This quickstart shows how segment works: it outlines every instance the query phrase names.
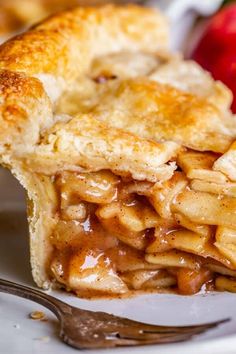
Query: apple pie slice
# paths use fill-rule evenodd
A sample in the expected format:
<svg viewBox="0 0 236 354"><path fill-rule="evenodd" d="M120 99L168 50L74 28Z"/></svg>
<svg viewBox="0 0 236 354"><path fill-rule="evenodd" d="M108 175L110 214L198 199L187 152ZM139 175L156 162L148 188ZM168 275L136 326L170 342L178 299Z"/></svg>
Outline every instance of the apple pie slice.
<svg viewBox="0 0 236 354"><path fill-rule="evenodd" d="M121 7L109 5L100 7L82 7L55 16L22 35L11 40L0 47L0 152L2 165L10 169L28 193L28 216L30 231L31 261L34 279L39 286L47 288L51 285L58 285L81 296L120 296L142 291L175 291L181 294L194 294L202 288L234 291L236 282L236 187L234 153L236 134L235 119L229 109L232 95L222 83L216 82L197 65L172 55L168 48L168 24L162 14L153 10L130 5Z"/></svg>

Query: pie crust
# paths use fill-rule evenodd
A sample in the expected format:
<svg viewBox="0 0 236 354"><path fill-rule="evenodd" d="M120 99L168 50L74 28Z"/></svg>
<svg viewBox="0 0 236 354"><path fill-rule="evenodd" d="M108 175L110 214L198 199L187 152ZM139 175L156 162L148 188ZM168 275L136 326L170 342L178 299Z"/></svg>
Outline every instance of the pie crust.
<svg viewBox="0 0 236 354"><path fill-rule="evenodd" d="M0 46L0 152L1 164L10 169L27 191L32 271L37 284L44 288L57 284L82 296L119 296L144 291L176 291L182 294L194 294L202 288L233 291L236 281L236 178L235 145L236 131L235 118L229 110L233 94L221 83L216 82L196 64L170 52L168 45L168 22L162 14L153 10L132 5L124 6L107 5L99 7L80 7L54 16L25 33Z"/></svg>

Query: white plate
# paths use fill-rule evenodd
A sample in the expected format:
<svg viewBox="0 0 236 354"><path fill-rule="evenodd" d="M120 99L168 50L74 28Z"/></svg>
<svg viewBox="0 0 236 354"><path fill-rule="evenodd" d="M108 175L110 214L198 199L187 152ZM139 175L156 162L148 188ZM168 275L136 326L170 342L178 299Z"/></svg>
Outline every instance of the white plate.
<svg viewBox="0 0 236 354"><path fill-rule="evenodd" d="M185 48L186 40L189 36L189 32L192 26L198 15L204 16L208 16L212 14L219 8L223 1L224 0L206 0L202 1L196 0L148 0L147 4L151 6L156 6L166 13L167 16L169 17L171 30L171 38L170 45L173 50L179 50L183 51Z"/></svg>
<svg viewBox="0 0 236 354"><path fill-rule="evenodd" d="M141 348L116 349L108 352L123 354L127 353L190 354L235 354L236 349L236 295L227 293L203 294L189 297L170 295L147 295L125 300L100 300L94 301L82 300L70 295L53 291L52 294L71 304L87 309L105 311L133 319L150 323L168 325L184 325L208 322L231 317L231 321L208 333L197 337L189 342L170 345L152 346ZM29 353L39 354L44 353L50 354L69 353L76 352L71 348L66 346L59 341L57 334L58 328L56 318L51 313L35 303L9 295L0 293L0 353L8 354ZM0 277L34 287L30 272L27 227L25 217L22 191L10 175L0 169L1 200L0 205ZM48 315L48 322L32 321L28 316L34 310L42 310ZM101 351L88 351L92 354L101 353Z"/></svg>

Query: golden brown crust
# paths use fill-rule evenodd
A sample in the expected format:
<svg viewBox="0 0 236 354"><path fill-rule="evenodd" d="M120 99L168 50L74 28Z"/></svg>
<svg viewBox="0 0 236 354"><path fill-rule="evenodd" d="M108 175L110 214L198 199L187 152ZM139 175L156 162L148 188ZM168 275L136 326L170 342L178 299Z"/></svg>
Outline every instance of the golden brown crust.
<svg viewBox="0 0 236 354"><path fill-rule="evenodd" d="M29 205L31 205L29 214L31 249L31 261L34 278L38 285L47 287L49 283L49 275L47 271L47 262L50 255L49 235L52 225L52 217L54 212L51 208L55 206L54 196L44 192L50 191L50 178L43 181L35 174L30 174L25 170L25 166L16 159L16 154L21 156L34 152L40 137L58 118L53 115L52 106L56 90L59 96L64 87L68 87L69 83L88 70L92 60L97 56L103 55L124 50L133 51L147 51L154 52L168 46L168 30L166 21L162 15L149 9L142 9L135 6L119 7L109 6L98 8L80 8L55 16L34 28L28 32L9 41L0 47L0 146L1 162L11 168L12 172L26 189L30 200ZM50 95L51 101L47 95L46 91Z"/></svg>
<svg viewBox="0 0 236 354"><path fill-rule="evenodd" d="M222 110L228 109L232 102L233 96L231 91L220 81L216 81L212 78L210 73L202 69L196 62L189 60L183 60L180 55L176 55L171 57L169 61L168 61L151 73L150 78L161 83L168 84L176 88L193 94L199 97L204 98L208 100Z"/></svg>
<svg viewBox="0 0 236 354"><path fill-rule="evenodd" d="M114 81L105 86L98 103L93 110L93 113L102 121L114 127L121 128L148 139L153 139L157 141L170 140L190 148L203 151L225 152L232 142L236 133L235 124L232 115L223 114L220 110L205 98L201 98L190 93L177 89L172 86L151 81L146 78L137 78L118 81Z"/></svg>
<svg viewBox="0 0 236 354"><path fill-rule="evenodd" d="M31 75L42 73L47 73L67 79L73 78L86 71L94 57L113 52L124 50L135 51L140 50L154 52L160 49L166 48L168 44L168 30L166 20L159 13L149 9L145 9L130 5L125 7L115 7L110 4L104 7L92 8L78 8L68 12L54 16L48 20L37 26L32 30L9 41L2 46L0 50L0 68L15 71L21 71Z"/></svg>
<svg viewBox="0 0 236 354"><path fill-rule="evenodd" d="M38 146L35 153L24 156L24 163L27 164L27 169L31 169L33 172L42 173L47 175L54 174L64 169L69 170L77 170L98 171L104 169L115 171L119 174L131 174L134 179L139 180L146 180L154 182L171 178L175 168L175 164L166 165L172 158L176 157L180 147L175 142L168 142L160 143L150 140L145 139L120 129L110 127L88 114L86 115L80 115L72 119L68 122L58 123L49 133Z"/></svg>
<svg viewBox="0 0 236 354"><path fill-rule="evenodd" d="M50 74L50 79L58 79L73 80L87 70L93 58L110 52L124 50L144 50L154 51L167 46L168 31L166 21L159 13L148 9L142 9L136 6L118 7L109 5L101 8L78 8L72 11L56 15L28 32L7 42L0 47L0 69L4 70L0 80L1 88L8 87L7 101L15 102L14 109L22 112L16 115L12 115L7 108L8 114L12 117L11 121L15 121L15 127L9 122L2 118L4 123L1 127L0 136L5 137L0 144L0 148L13 137L18 126L17 121L21 122L21 129L24 120L26 127L30 124L35 133L39 131L39 126L48 127L52 119L50 104L37 80L24 77L16 72L24 73L29 76ZM7 104L3 95L0 105L0 110L5 112ZM36 118L32 118L29 108L40 111ZM41 111L49 118L46 122L41 121ZM28 144L37 142L29 137ZM27 109L22 111L22 103ZM6 75L5 70L13 72ZM19 138L25 140L24 138L22 133ZM49 113L45 113L46 107ZM33 101L28 104L29 100Z"/></svg>
<svg viewBox="0 0 236 354"><path fill-rule="evenodd" d="M0 152L13 150L19 146L17 145L23 146L25 149L36 142L38 140L40 129L47 126L51 122L52 116L51 105L42 85L38 79L28 77L24 74L3 70L0 73L0 95L1 99L0 108L0 139L1 143L0 148Z"/></svg>

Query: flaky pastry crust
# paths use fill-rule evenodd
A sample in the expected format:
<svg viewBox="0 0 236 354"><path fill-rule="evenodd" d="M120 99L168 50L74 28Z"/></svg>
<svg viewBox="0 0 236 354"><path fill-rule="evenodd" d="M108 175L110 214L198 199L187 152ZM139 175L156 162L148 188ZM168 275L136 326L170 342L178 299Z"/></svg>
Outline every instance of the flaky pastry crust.
<svg viewBox="0 0 236 354"><path fill-rule="evenodd" d="M93 59L100 56L125 50L133 52L141 51L154 52L168 48L168 28L166 19L158 12L133 6L117 7L109 5L104 7L92 8L80 8L54 16L26 33L18 36L3 44L0 49L0 145L1 161L3 165L8 167L26 189L29 197L29 217L31 241L31 261L34 279L39 286L48 287L49 280L45 270L50 252L50 246L48 238L52 223L52 214L51 205L56 206L56 197L52 192L50 177L46 178L47 192L42 186L39 175L30 174L21 157L34 153L45 131L54 125L57 118L53 114L54 100L60 96L65 87L71 86L78 77L87 73ZM121 130L120 135L121 140L125 134ZM155 143L150 141L150 146L155 147ZM78 169L78 166L69 166L73 168ZM173 147L177 145L171 143Z"/></svg>
<svg viewBox="0 0 236 354"><path fill-rule="evenodd" d="M47 269L52 249L50 242L50 233L56 221L58 206L58 197L53 187L55 174L64 170L71 171L93 172L105 169L110 170L119 175L143 181L154 182L170 180L176 167L175 162L177 154L183 149L188 148L204 151L210 150L216 153L224 154L234 141L236 134L234 119L229 110L231 95L223 84L216 83L199 68L196 70L193 64L189 63L186 68L189 75L200 77L199 84L193 86L188 82L181 87L183 76L175 77L173 67L183 64L170 60L168 50L168 22L158 11L130 5L121 7L108 5L101 7L81 7L54 16L25 33L10 40L0 47L0 155L1 163L10 169L27 191L28 197L31 251L31 261L34 278L38 285L47 288L50 282ZM127 62L127 68L133 67L132 75L128 75L121 62ZM207 81L208 88L203 92L199 92L203 81ZM215 168L221 170L220 165L215 162ZM158 71L161 67L160 82L158 78ZM172 71L172 81L167 75ZM137 64L132 65L134 56ZM158 66L164 63L168 67ZM217 98L218 104L213 103Z"/></svg>

